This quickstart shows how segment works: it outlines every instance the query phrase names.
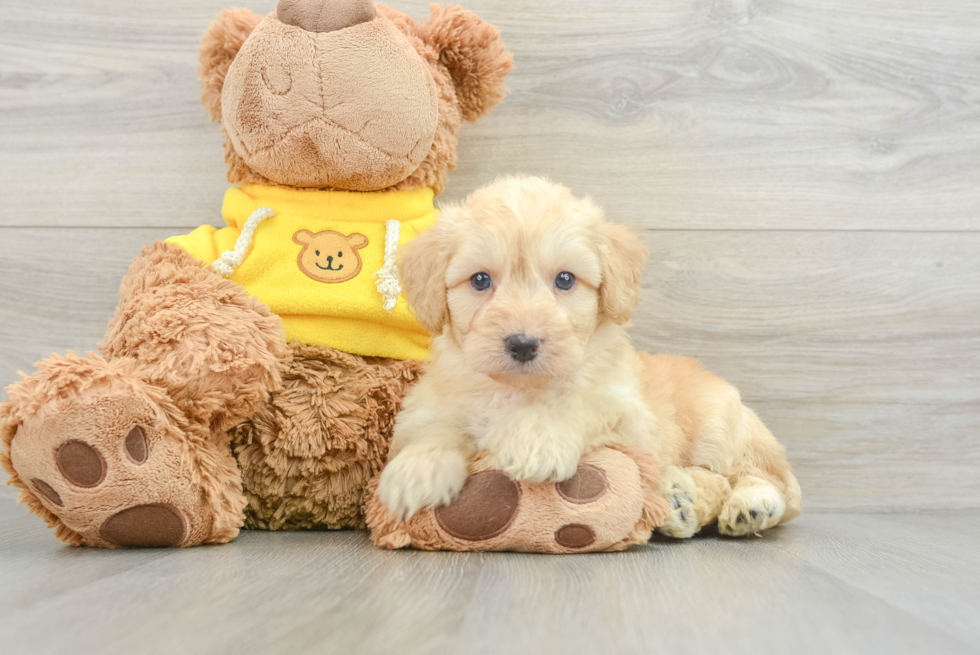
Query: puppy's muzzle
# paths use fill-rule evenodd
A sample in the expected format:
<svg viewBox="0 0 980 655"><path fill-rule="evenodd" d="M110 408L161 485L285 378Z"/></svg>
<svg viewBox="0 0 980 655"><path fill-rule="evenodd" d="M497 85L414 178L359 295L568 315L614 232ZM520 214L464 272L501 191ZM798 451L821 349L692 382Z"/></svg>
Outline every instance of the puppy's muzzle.
<svg viewBox="0 0 980 655"><path fill-rule="evenodd" d="M508 352L512 359L521 363L525 363L533 360L537 357L540 340L536 338L527 336L523 334L514 334L509 336L504 340Z"/></svg>

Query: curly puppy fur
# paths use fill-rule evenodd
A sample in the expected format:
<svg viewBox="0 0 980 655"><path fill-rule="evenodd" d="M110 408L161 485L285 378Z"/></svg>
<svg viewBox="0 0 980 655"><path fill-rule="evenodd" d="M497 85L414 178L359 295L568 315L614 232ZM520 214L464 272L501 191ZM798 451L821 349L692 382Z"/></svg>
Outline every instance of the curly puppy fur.
<svg viewBox="0 0 980 655"><path fill-rule="evenodd" d="M638 300L645 252L639 235L625 226L607 223L598 206L540 178L506 178L473 193L462 206L446 209L439 224L411 245L402 264L405 288L420 320L433 332L432 359L418 385L411 390L396 423L389 464L380 477L379 497L396 516L408 518L421 508L451 502L465 481L467 461L480 451L489 452L491 465L522 481L564 480L573 475L583 454L605 445L641 448L655 455L666 469L662 493L678 516L667 519L667 534L688 538L702 525L717 521L722 532L740 536L794 518L800 511L800 491L780 445L752 411L742 405L737 389L702 369L696 360L634 352L625 328ZM514 337L536 340L532 351L515 352ZM569 289L558 285L563 271L575 277ZM475 274L489 275L490 285L475 283ZM695 467L700 474L693 477L677 467Z"/></svg>

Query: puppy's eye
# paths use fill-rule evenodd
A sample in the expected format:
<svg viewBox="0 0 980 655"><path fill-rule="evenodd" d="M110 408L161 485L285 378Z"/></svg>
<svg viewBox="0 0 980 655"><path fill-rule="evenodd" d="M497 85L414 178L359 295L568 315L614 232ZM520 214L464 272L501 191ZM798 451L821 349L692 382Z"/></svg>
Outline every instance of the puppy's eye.
<svg viewBox="0 0 980 655"><path fill-rule="evenodd" d="M337 257L341 257L343 256L343 252L342 251L338 251Z"/></svg>
<svg viewBox="0 0 980 655"><path fill-rule="evenodd" d="M555 279L555 286L561 290L570 290L575 285L576 279L574 274L566 271L558 274Z"/></svg>
<svg viewBox="0 0 980 655"><path fill-rule="evenodd" d="M490 275L484 272L473 274L470 279L471 286L478 291L484 291L490 288L492 281Z"/></svg>
<svg viewBox="0 0 980 655"><path fill-rule="evenodd" d="M320 256L320 251L318 250L315 251L316 256Z"/></svg>

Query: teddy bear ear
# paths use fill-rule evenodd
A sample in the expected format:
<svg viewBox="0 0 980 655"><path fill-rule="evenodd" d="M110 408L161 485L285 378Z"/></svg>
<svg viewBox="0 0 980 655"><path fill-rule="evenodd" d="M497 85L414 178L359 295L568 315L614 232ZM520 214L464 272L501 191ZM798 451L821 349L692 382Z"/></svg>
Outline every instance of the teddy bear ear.
<svg viewBox="0 0 980 655"><path fill-rule="evenodd" d="M419 26L419 35L439 52L439 60L448 70L453 80L463 118L472 123L490 111L505 95L504 79L513 67L513 55L505 50L498 28L484 21L471 12L454 5L442 8L432 3L430 18Z"/></svg>
<svg viewBox="0 0 980 655"><path fill-rule="evenodd" d="M207 110L211 121L218 121L221 116L221 97L225 76L232 62L245 41L262 19L246 8L224 9L211 24L203 35L199 53L198 75L201 85L201 101Z"/></svg>

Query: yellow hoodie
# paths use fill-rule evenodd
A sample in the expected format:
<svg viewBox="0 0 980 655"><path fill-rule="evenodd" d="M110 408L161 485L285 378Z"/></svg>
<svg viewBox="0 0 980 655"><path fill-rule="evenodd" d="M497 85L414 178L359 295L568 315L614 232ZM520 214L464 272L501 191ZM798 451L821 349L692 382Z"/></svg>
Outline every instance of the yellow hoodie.
<svg viewBox="0 0 980 655"><path fill-rule="evenodd" d="M288 189L258 185L248 185L226 191L222 213L228 228L201 227L188 234L167 239L243 287L281 317L288 338L360 355L420 360L428 357L428 335L415 318L397 285L396 250L434 224L436 217L432 189L370 193Z"/></svg>

